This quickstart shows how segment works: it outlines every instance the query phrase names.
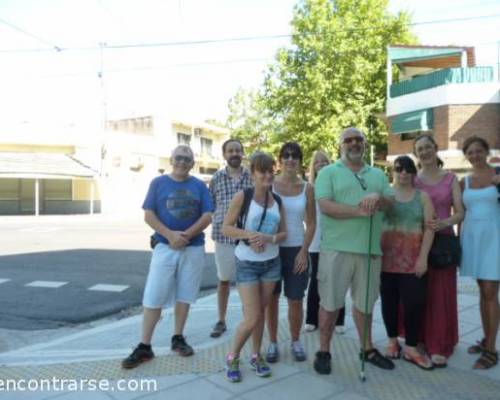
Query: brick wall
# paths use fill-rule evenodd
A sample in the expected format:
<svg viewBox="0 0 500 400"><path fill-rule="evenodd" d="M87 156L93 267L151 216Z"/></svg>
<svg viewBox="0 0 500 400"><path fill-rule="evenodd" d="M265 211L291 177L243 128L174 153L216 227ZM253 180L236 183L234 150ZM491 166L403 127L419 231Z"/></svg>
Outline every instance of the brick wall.
<svg viewBox="0 0 500 400"><path fill-rule="evenodd" d="M477 135L486 139L492 149L500 149L500 104L494 104L470 105L447 105L434 108L434 137L438 144L440 150L453 149L461 149L464 140L471 135ZM402 141L400 135L393 134L389 134L388 143L388 154L391 155L410 153L413 151L413 140Z"/></svg>

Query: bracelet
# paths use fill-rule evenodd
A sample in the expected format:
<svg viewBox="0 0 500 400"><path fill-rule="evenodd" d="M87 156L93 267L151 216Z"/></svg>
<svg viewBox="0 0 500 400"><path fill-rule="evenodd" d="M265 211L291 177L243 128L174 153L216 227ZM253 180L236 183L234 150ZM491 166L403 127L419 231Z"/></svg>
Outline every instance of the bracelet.
<svg viewBox="0 0 500 400"><path fill-rule="evenodd" d="M272 235L272 244L276 244L276 235L274 235L276 234Z"/></svg>

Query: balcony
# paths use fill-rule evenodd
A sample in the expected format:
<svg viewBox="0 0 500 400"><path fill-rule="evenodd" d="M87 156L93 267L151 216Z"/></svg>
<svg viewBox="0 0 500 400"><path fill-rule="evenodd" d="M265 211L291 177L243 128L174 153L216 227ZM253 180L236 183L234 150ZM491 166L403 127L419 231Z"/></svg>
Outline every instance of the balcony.
<svg viewBox="0 0 500 400"><path fill-rule="evenodd" d="M484 67L452 68L443 69L428 74L415 77L415 78L396 83L390 86L390 97L393 98L425 90L444 85L452 84L475 83L494 82L494 72L493 67Z"/></svg>

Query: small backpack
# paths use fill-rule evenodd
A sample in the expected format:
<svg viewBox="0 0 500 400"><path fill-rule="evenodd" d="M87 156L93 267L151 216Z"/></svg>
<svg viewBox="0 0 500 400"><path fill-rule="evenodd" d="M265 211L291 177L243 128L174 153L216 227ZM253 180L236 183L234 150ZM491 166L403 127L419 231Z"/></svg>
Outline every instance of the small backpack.
<svg viewBox="0 0 500 400"><path fill-rule="evenodd" d="M253 197L254 193L254 187L250 187L243 190L244 198L242 206L239 215L236 226L240 229L244 229L251 201ZM282 198L277 194L271 191L271 193L279 208L281 211L282 202ZM266 206L262 214L257 231L259 231L264 220L267 212L267 192L266 194ZM245 238L243 241L248 245L247 241ZM236 240L236 244L238 244L240 240Z"/></svg>

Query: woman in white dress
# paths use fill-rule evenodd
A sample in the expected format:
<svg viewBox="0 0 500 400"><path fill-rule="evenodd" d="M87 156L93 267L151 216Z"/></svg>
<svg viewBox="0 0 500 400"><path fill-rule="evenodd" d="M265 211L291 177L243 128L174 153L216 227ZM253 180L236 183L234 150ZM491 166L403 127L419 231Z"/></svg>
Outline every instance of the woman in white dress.
<svg viewBox="0 0 500 400"><path fill-rule="evenodd" d="M498 353L495 346L500 320L500 307L498 297L500 274L500 173L487 163L487 158L489 151L489 146L486 140L477 136L473 136L464 141L463 152L468 161L473 165L472 173L464 178L461 183L463 191L463 200L466 210L461 232L462 253L461 275L471 277L477 280L480 291L480 311L484 336L477 344L469 347L468 352L472 354L481 354L474 365L474 369L488 369L498 364Z"/></svg>

